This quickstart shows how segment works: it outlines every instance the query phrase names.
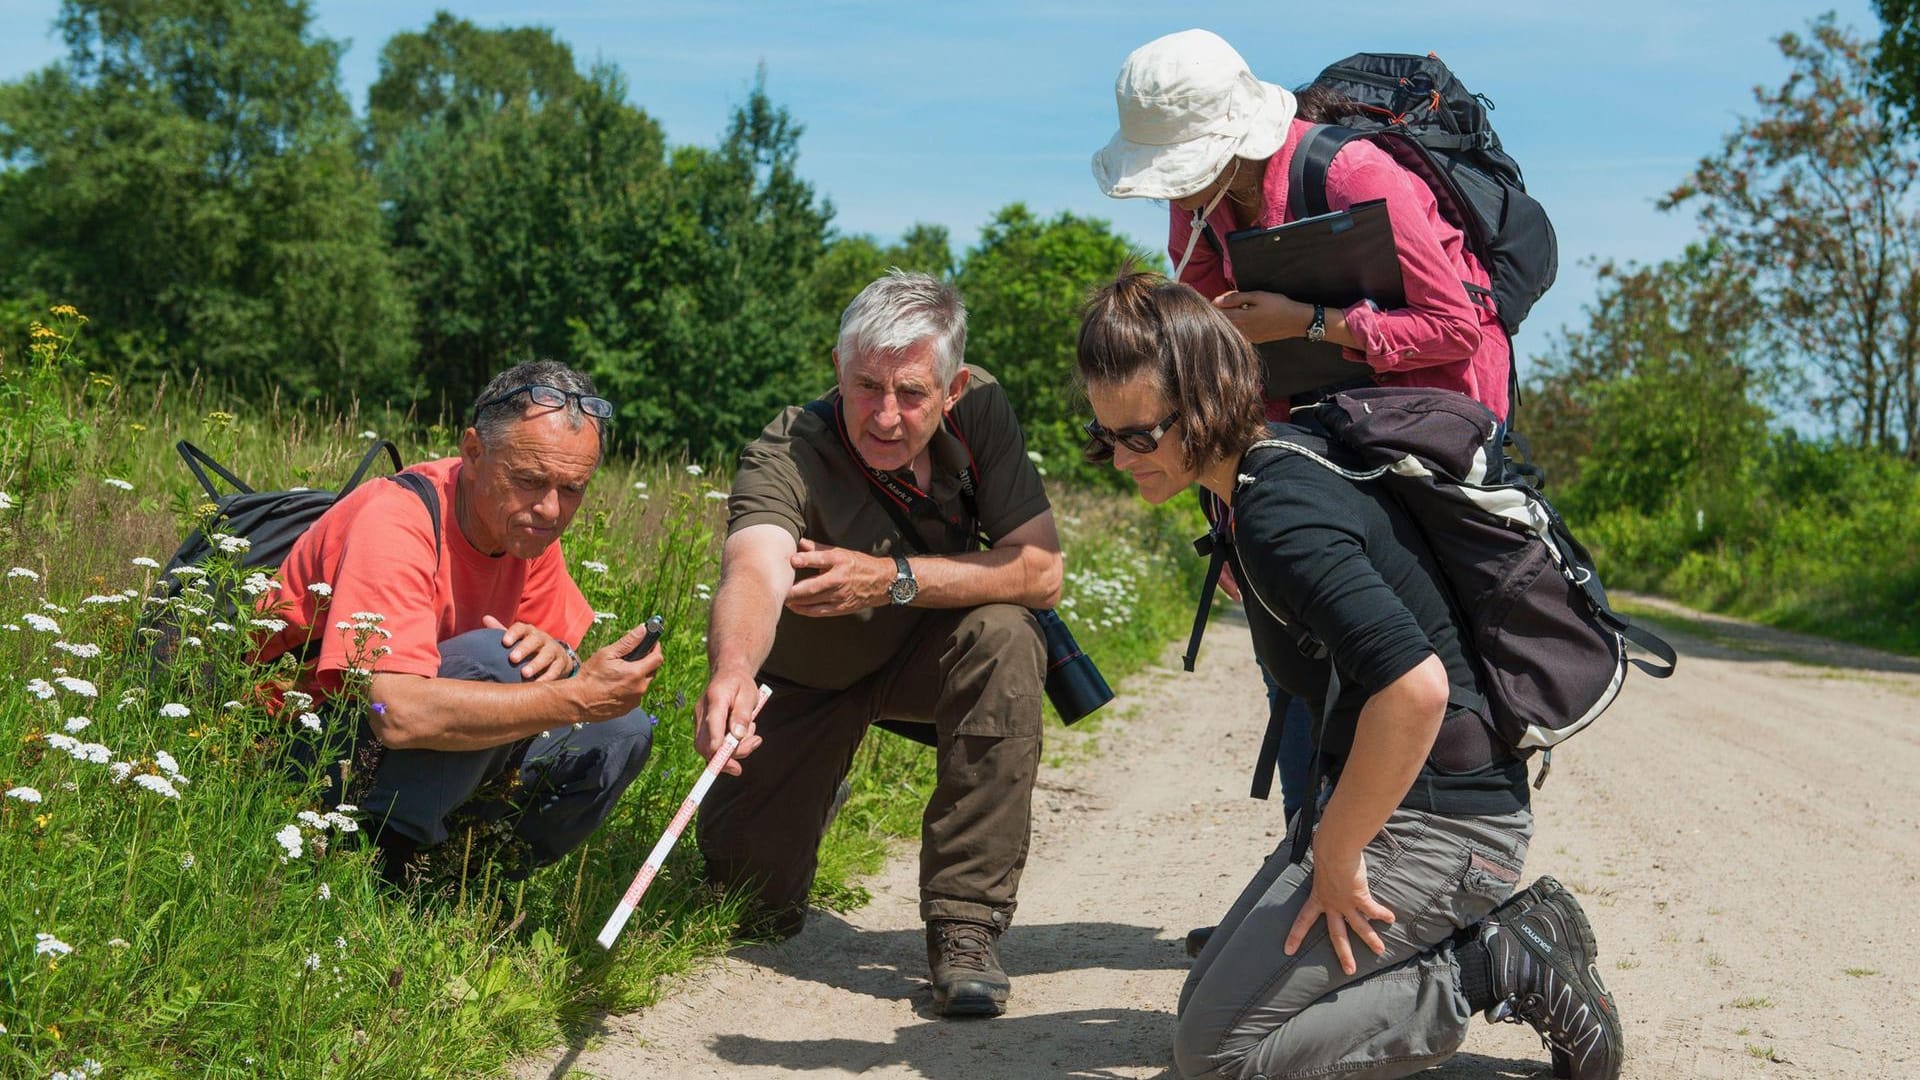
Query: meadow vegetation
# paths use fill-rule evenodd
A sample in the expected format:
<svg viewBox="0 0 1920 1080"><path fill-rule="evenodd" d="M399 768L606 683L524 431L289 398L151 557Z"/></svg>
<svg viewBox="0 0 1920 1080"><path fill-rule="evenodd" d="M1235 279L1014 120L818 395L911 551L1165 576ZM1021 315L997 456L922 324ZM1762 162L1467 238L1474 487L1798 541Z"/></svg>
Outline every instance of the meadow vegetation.
<svg viewBox="0 0 1920 1080"><path fill-rule="evenodd" d="M353 819L317 802L318 785L288 760L290 721L268 718L249 690L272 673L248 662L250 627L187 590L180 608L185 660L160 670L147 663L136 628L174 544L205 514L205 496L171 448L187 437L257 487L338 486L375 436L395 439L409 462L453 451L452 427L384 410L235 399L196 384L133 392L82 368L86 331L77 312L44 320L29 361L0 367L5 505L0 521L0 881L0 1075L460 1076L492 1070L516 1053L552 1043L594 1011L647 1005L669 975L729 947L729 905L697 889L697 851L683 840L614 951L604 954L592 938L698 772L689 707L704 685L704 614L715 580L727 480L723 462L609 460L564 542L569 564L598 613L590 648L654 612L667 619L666 662L647 702L661 720L654 758L607 825L573 856L522 881L505 880L481 855L486 837L455 836L448 871L406 894L381 887ZM1070 558L1063 612L1111 679L1154 659L1185 622L1193 589L1186 511L1148 513L1118 496L1056 490ZM828 838L816 902L841 909L866 899L854 880L917 826L932 779L930 750L877 731L860 752L853 795ZM211 585L245 576L215 565Z"/></svg>

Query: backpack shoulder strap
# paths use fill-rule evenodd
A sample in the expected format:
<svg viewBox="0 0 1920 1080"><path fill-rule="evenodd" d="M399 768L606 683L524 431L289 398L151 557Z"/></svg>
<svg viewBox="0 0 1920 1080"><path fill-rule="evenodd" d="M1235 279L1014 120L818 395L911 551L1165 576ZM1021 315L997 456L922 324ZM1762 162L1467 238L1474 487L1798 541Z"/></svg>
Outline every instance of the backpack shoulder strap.
<svg viewBox="0 0 1920 1080"><path fill-rule="evenodd" d="M358 466L338 492L339 496L343 497L356 488L364 479L383 450L387 453L392 463L394 475L398 475L404 467L401 457L394 443L389 440L377 440L365 453Z"/></svg>
<svg viewBox="0 0 1920 1080"><path fill-rule="evenodd" d="M187 440L180 440L176 445L176 449L210 498L217 502L223 497L207 474L209 469L241 494L253 494L255 489L243 482L233 473L215 461L205 452Z"/></svg>
<svg viewBox="0 0 1920 1080"><path fill-rule="evenodd" d="M1348 142L1365 136L1361 131L1334 125L1313 125L1301 138L1295 149L1289 165L1288 205L1296 219L1321 215L1330 212L1326 191L1327 174L1335 157Z"/></svg>
<svg viewBox="0 0 1920 1080"><path fill-rule="evenodd" d="M413 492L426 507L434 530L437 571L441 550L444 545L441 521L441 505L436 485L426 477L417 473L397 472L386 478ZM363 462L362 472L367 463ZM390 449L392 444L386 444Z"/></svg>

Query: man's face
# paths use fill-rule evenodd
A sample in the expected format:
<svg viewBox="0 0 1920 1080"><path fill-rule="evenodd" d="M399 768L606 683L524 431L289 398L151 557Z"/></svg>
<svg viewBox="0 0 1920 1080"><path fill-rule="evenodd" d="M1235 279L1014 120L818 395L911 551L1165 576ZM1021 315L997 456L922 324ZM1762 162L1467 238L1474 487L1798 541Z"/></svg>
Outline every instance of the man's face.
<svg viewBox="0 0 1920 1080"><path fill-rule="evenodd" d="M583 419L576 430L564 409L537 409L509 426L493 448L483 445L476 430L468 427L462 439L464 514L460 523L470 542L479 550L491 554L504 552L520 558L533 559L559 538L576 512L599 461L599 433L594 421Z"/></svg>
<svg viewBox="0 0 1920 1080"><path fill-rule="evenodd" d="M909 467L927 447L947 411L958 399L970 376L963 366L948 385L942 386L935 373L936 347L932 341L923 341L901 352L877 356L835 356L849 436L862 458L874 467L888 471Z"/></svg>

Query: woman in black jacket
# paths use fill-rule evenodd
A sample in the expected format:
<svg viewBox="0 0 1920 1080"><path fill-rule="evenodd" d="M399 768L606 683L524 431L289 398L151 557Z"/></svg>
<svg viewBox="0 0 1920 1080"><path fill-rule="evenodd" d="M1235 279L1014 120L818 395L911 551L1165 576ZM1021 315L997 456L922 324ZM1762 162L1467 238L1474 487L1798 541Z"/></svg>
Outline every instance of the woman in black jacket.
<svg viewBox="0 0 1920 1080"><path fill-rule="evenodd" d="M1197 482L1231 508L1229 561L1245 592L1258 657L1286 691L1307 699L1319 719L1314 741L1330 786L1294 820L1312 836L1297 864L1284 840L1236 900L1196 961L1181 995L1174 1067L1179 1077L1401 1077L1442 1062L1462 1044L1471 1014L1530 1023L1543 1035L1561 1075L1610 1080L1619 1074L1623 1041L1612 1001L1596 973L1592 930L1574 897L1548 877L1516 893L1532 825L1524 764L1499 740L1473 704L1482 700L1471 654L1417 531L1391 496L1296 455L1253 446L1266 436L1257 366L1244 337L1200 294L1152 274L1128 273L1093 296L1079 334L1078 366L1094 410L1089 452L1128 472L1148 502L1162 503Z"/></svg>

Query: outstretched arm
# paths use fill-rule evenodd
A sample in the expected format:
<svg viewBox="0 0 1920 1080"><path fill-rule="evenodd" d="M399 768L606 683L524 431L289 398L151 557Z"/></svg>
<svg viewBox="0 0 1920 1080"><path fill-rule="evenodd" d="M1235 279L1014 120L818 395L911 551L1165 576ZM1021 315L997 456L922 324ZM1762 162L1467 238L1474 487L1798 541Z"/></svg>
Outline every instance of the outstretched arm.
<svg viewBox="0 0 1920 1080"><path fill-rule="evenodd" d="M738 759L748 757L761 740L753 733L751 719L758 705L757 673L771 651L783 602L793 585L796 542L784 528L771 524L750 525L729 537L723 550L722 577L711 607L708 635L711 680L696 708L695 746L703 758L710 757L731 729L739 729L743 739L724 771L737 775L741 770Z"/></svg>

